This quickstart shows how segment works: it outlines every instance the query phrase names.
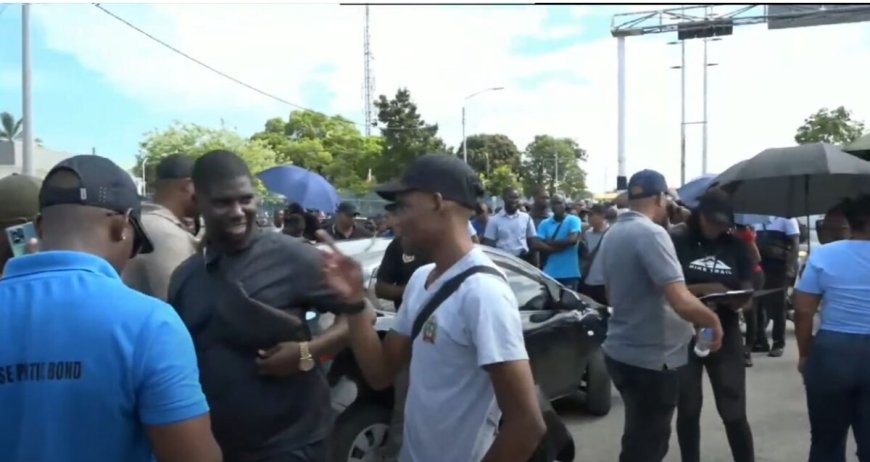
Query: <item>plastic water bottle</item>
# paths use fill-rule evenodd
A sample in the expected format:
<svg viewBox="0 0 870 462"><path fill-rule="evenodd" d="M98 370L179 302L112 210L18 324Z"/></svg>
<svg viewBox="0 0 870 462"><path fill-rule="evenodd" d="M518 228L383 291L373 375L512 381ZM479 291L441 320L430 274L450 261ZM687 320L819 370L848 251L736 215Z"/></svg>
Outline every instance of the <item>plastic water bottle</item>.
<svg viewBox="0 0 870 462"><path fill-rule="evenodd" d="M698 333L694 349L695 354L699 357L707 357L710 353L710 345L713 340L713 332L711 328L701 328Z"/></svg>

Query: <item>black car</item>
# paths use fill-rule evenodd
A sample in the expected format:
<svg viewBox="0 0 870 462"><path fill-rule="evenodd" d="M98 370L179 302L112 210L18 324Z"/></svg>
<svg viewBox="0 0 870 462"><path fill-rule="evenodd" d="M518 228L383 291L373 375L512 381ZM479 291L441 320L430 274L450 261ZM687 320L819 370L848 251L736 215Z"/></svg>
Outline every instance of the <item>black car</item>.
<svg viewBox="0 0 870 462"><path fill-rule="evenodd" d="M525 342L543 408L553 414L548 401L577 396L583 400L589 413L600 416L608 413L611 406L611 384L600 347L606 331L607 308L566 288L525 261L493 248L480 246L506 275L518 301L524 326ZM344 351L331 363L328 375L333 391L333 405L339 414L330 442L332 462L378 460L379 449L386 443L393 403L393 390L372 390L361 376L350 351ZM359 261L363 268L372 299L377 270L389 238L347 242L341 250ZM384 309L379 312L376 328L384 336L390 329L395 315L391 303L380 299L377 303ZM570 457L563 460L573 460L573 444Z"/></svg>

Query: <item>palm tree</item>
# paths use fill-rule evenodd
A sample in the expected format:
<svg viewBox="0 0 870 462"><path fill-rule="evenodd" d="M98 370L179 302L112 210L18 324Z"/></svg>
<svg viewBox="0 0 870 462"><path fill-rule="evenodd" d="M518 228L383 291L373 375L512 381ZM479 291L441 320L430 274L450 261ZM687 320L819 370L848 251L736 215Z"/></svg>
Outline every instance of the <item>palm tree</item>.
<svg viewBox="0 0 870 462"><path fill-rule="evenodd" d="M16 121L12 114L3 111L0 115L0 140L11 141L20 139L22 135L22 122L21 118Z"/></svg>

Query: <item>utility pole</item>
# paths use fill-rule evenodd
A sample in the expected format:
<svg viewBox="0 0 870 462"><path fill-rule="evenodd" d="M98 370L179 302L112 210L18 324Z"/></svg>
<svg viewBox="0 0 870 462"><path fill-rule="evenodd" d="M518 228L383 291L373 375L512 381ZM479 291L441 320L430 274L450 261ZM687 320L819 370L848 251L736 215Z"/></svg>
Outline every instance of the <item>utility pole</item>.
<svg viewBox="0 0 870 462"><path fill-rule="evenodd" d="M365 5L364 43L364 98L365 136L371 136L371 131L375 123L373 111L374 78L371 63L373 59L370 42L370 24L369 5Z"/></svg>
<svg viewBox="0 0 870 462"><path fill-rule="evenodd" d="M703 94L702 123L702 168L701 175L708 174L708 69L709 65L708 60L708 45L709 37L703 37L703 65L702 90ZM709 17L711 13L710 7L705 9L705 17Z"/></svg>
<svg viewBox="0 0 870 462"><path fill-rule="evenodd" d="M627 185L626 158L625 147L626 93L625 36L617 36L617 52L618 56L617 77L618 108L617 113L617 139L618 165L616 190L626 189Z"/></svg>
<svg viewBox="0 0 870 462"><path fill-rule="evenodd" d="M23 127L22 154L22 174L34 176L35 170L33 161L34 139L32 105L31 59L30 28L30 4L22 4L22 123Z"/></svg>

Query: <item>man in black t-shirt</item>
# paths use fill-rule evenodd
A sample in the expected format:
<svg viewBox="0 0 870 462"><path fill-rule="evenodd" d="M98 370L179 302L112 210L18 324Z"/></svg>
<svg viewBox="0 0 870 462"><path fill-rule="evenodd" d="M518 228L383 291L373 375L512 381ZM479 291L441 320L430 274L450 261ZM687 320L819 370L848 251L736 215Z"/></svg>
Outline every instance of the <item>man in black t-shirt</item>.
<svg viewBox="0 0 870 462"><path fill-rule="evenodd" d="M380 298L393 301L397 312L401 305L404 290L413 273L420 267L428 263L421 258L404 252L401 243L401 238L397 235L386 249L377 274L377 280L375 288L376 295Z"/></svg>

